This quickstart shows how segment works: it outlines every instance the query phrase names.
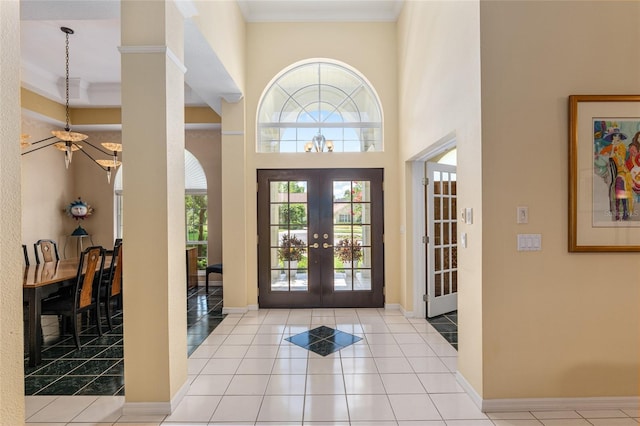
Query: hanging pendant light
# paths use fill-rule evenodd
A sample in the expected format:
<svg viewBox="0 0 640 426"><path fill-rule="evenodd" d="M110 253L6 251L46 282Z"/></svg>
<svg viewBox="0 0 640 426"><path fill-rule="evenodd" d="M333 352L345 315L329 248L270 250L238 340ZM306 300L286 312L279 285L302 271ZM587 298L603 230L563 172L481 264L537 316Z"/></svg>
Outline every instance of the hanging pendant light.
<svg viewBox="0 0 640 426"><path fill-rule="evenodd" d="M56 148L64 150L65 154L65 166L67 169L72 160L74 148L74 143L86 140L88 136L82 133L72 132L70 127L69 108L69 35L75 33L72 29L65 27L60 27L61 31L65 33L65 100L66 124L64 130L57 130L51 131L52 135L65 142L64 144L55 144ZM82 149L79 145L75 150ZM63 147L59 145L64 145Z"/></svg>
<svg viewBox="0 0 640 426"><path fill-rule="evenodd" d="M27 141L29 135L21 135L21 147L26 148L55 138L57 139L45 145L23 152L22 155L28 154L51 145L57 149L64 152L65 167L68 168L72 161L74 152L79 151L88 157L97 165L107 172L107 179L110 184L111 170L116 168L122 163L118 160L117 153L122 151L122 147L121 143L107 142L101 144L108 152L92 144L88 140L88 135L72 131L70 125L69 102L69 64L70 60L69 45L69 35L74 34L74 30L67 27L61 27L60 29L65 35L65 126L63 130L55 130L51 132L52 136L33 143ZM112 159L106 160L97 160L87 152L78 142L82 142L106 155L112 155Z"/></svg>

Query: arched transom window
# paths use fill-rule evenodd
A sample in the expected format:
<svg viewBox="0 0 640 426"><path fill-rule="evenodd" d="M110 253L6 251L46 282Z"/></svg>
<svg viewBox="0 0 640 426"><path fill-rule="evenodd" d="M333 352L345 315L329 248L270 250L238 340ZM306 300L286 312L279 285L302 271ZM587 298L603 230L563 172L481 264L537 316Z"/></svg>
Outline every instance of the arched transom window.
<svg viewBox="0 0 640 426"><path fill-rule="evenodd" d="M257 152L315 152L319 151L350 152L361 152L382 151L382 114L378 97L369 83L358 73L342 64L318 60L295 65L278 75L264 92L258 108L257 128Z"/></svg>

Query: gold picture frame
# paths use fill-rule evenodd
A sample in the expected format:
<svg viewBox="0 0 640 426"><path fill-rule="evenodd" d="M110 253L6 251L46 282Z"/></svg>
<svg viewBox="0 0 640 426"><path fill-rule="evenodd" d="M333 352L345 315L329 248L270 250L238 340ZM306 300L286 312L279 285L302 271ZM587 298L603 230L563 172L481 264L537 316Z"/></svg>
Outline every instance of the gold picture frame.
<svg viewBox="0 0 640 426"><path fill-rule="evenodd" d="M570 95L569 103L569 252L640 252L640 95Z"/></svg>

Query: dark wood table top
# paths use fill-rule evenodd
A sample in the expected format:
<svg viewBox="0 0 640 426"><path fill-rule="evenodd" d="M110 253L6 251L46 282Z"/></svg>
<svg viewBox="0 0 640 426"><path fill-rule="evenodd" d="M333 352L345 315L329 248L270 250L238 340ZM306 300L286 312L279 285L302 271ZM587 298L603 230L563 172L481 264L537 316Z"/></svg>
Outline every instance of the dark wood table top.
<svg viewBox="0 0 640 426"><path fill-rule="evenodd" d="M25 266L23 278L23 288L33 288L40 287L65 281L75 279L77 272L80 258L74 258L70 259L66 259L55 262L47 262L40 264ZM108 256L105 260L105 269L109 267L112 256Z"/></svg>

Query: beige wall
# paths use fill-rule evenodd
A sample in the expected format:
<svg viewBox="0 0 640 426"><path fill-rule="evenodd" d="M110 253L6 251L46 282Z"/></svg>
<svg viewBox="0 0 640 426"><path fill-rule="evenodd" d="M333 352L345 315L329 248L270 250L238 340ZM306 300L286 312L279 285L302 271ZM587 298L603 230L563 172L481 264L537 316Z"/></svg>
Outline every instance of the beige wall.
<svg viewBox="0 0 640 426"><path fill-rule="evenodd" d="M76 177L74 184L74 192L71 199L80 197L94 208L94 213L80 224L91 235L91 239L95 245L100 245L108 249L113 248L114 238L114 198L113 187L116 171L112 171L111 182L107 182L107 174L86 156L81 154L74 156L78 161L72 164ZM102 148L101 143L106 142L121 143L121 131L110 131L108 132L86 132L92 144ZM110 157L85 145L85 150L96 159L109 159ZM73 247L67 247L66 256L72 257L75 252Z"/></svg>
<svg viewBox="0 0 640 426"><path fill-rule="evenodd" d="M571 94L597 93L631 94L640 92L640 56L633 53L638 46L640 6L637 2L485 2L470 2L407 2L399 24L400 136L403 162L419 155L447 135L455 135L458 147L459 207L474 207L474 225L459 225L459 231L468 233L469 248L459 250L459 371L484 400L519 398L548 398L638 395L638 310L640 269L632 267L638 256L634 254L568 254L567 249L567 97ZM542 233L543 249L540 253L516 252L517 233ZM516 225L516 206L529 206L530 220L528 225ZM481 45L482 119L479 123L478 49ZM607 16L616 16L615 31L602 28ZM600 67L609 58L619 58L615 66ZM407 181L404 186L410 206L411 184ZM410 235L411 211L405 212ZM611 271L621 272L625 278L613 278ZM477 38L480 15L481 43Z"/></svg>
<svg viewBox="0 0 640 426"><path fill-rule="evenodd" d="M640 2L511 2L491 1L481 3L482 53L483 205L487 206L483 226L483 305L484 375L483 393L486 398L622 396L638 395L640 317L638 313L640 271L637 254L572 254L567 252L568 96L572 94L636 94L640 92L640 56L637 51L640 41ZM517 233L542 233L542 251L529 253L515 251ZM516 225L516 206L529 206L529 225Z"/></svg>
<svg viewBox="0 0 640 426"><path fill-rule="evenodd" d="M222 206L221 202L222 182L221 138L220 129L216 128L215 130L187 130L185 136L185 148L193 154L198 160L206 173L207 181L208 205L208 264L222 263Z"/></svg>
<svg viewBox="0 0 640 426"><path fill-rule="evenodd" d="M236 1L206 1L198 0L193 2L199 12L192 19L204 37L209 43L217 56L224 65L226 70L239 88L244 94L245 76L245 23Z"/></svg>
<svg viewBox="0 0 640 426"><path fill-rule="evenodd" d="M67 237L77 225L75 220L65 214L65 209L68 204L82 194L76 194L75 183L75 177L78 168L87 159L81 158L82 154L74 155L69 168L65 168L64 153L53 147L46 147L34 152L21 156L22 176L22 243L27 245L31 262L35 263L33 244L40 239L54 239L58 244L60 256L64 258L64 249ZM51 130L56 130L60 127L36 119L27 117L23 113L22 126L22 132L30 135L29 141L34 142L51 136ZM92 200L84 196L84 200L92 204ZM88 224L93 219L87 219L83 226ZM38 144L29 149L34 149L42 144Z"/></svg>
<svg viewBox="0 0 640 426"><path fill-rule="evenodd" d="M399 45L400 162L405 170L399 192L406 196L402 216L406 222L407 237L403 244L405 280L407 306L412 307L414 286L420 286L419 274L414 275L415 265L411 262L416 241L422 235L419 231L424 217L413 217L412 204L421 202L421 183L412 181L412 168L423 168L421 159L440 145L454 139L458 148L458 207L474 207L474 223L467 226L458 221L458 232L468 233L468 248L458 248L459 288L458 298L459 332L459 355L458 368L467 380L481 393L483 376L482 367L482 265L483 247L482 180L480 108L479 11L477 2L412 2L406 3L398 23Z"/></svg>
<svg viewBox="0 0 640 426"><path fill-rule="evenodd" d="M246 203L248 215L245 224L248 236L247 247L256 248L257 227L255 185L257 168L290 168L375 167L384 169L385 188L394 188L398 183L396 162L398 149L397 132L396 65L396 35L394 23L256 23L247 25L247 74L245 143L247 160L246 177ZM294 63L310 58L326 58L343 62L359 71L372 85L380 99L384 116L384 153L316 155L310 154L256 154L256 113L260 97L270 81L280 72ZM398 198L396 191L386 191L385 196L385 263L386 303L400 304L398 245L399 241ZM248 249L247 254L247 305L257 304L257 254L255 249ZM230 291L225 287L225 299Z"/></svg>

